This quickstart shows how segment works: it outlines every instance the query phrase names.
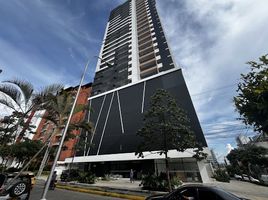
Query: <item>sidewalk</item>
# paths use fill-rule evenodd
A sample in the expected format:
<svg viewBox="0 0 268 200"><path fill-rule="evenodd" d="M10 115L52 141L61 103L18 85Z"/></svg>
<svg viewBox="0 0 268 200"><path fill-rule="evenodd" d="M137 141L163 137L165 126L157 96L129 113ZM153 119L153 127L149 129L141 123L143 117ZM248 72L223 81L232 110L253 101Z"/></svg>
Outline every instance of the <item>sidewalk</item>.
<svg viewBox="0 0 268 200"><path fill-rule="evenodd" d="M135 181L132 183L131 184L129 178L119 178L121 179L107 181L99 180L94 184L92 184L93 186L100 187L110 187L112 186L114 188L121 189L123 188L129 190L140 191L142 190L140 186L138 185L142 182L140 181Z"/></svg>

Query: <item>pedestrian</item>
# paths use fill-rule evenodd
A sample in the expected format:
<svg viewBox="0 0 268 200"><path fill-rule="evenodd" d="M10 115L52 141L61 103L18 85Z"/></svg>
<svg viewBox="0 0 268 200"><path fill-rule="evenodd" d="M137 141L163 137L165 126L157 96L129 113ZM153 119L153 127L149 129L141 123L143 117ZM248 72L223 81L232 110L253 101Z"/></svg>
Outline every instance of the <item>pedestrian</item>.
<svg viewBox="0 0 268 200"><path fill-rule="evenodd" d="M55 186L57 176L57 172L55 170L54 173L53 173L49 188L52 190L54 190L56 185Z"/></svg>
<svg viewBox="0 0 268 200"><path fill-rule="evenodd" d="M134 183L134 172L131 168L130 173L130 183Z"/></svg>

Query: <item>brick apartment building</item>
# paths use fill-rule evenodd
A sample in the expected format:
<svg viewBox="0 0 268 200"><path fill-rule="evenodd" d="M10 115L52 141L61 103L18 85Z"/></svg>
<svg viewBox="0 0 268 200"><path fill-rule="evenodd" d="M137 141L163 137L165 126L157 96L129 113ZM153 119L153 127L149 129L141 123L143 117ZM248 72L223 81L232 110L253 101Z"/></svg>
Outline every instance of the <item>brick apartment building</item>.
<svg viewBox="0 0 268 200"><path fill-rule="evenodd" d="M37 128L36 133L33 137L32 139L35 140L39 140L43 142L45 142L51 133L55 130L55 126L52 122L47 120L47 119L42 118ZM61 152L59 160L58 159L59 164L67 158L73 156L75 152L74 153L74 148L77 141L77 138L70 138L69 140L64 143L64 147ZM91 83L89 83L82 86L81 89L77 102L77 104L87 105L88 103L88 99L90 95L91 91ZM61 137L62 133L57 133L52 139L50 145L51 147L56 149L58 147ZM85 118L87 112L81 111L77 113L75 113L72 117L71 122L79 121ZM66 89L65 90L65 91L70 92L74 92L74 96L75 94L76 89L77 91L78 86L74 87L70 87ZM80 134L81 130L73 130L72 135L76 136ZM45 115L48 113L46 112L43 114Z"/></svg>

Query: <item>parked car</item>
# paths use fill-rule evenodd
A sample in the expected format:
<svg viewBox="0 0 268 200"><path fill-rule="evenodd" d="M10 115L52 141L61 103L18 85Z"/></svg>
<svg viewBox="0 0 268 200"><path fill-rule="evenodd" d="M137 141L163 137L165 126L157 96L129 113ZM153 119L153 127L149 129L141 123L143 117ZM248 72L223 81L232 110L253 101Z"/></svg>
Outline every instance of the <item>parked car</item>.
<svg viewBox="0 0 268 200"><path fill-rule="evenodd" d="M14 180L11 184L9 183L17 174L18 173L9 174L5 174L7 173L0 174L0 200L4 200L15 199L25 200L29 199L31 189L32 189L34 182L35 184L35 179L33 173L29 172L25 172L21 174L20 174L18 178Z"/></svg>
<svg viewBox="0 0 268 200"><path fill-rule="evenodd" d="M248 181L250 181L256 183L260 183L260 181L259 180L254 178L251 176L245 175L247 174L242 174L243 178L243 180Z"/></svg>
<svg viewBox="0 0 268 200"><path fill-rule="evenodd" d="M206 186L199 184L189 184L182 186L168 194L164 195L154 195L146 198L146 200L245 200L247 199L241 198L240 198L234 195L219 188L212 186Z"/></svg>
<svg viewBox="0 0 268 200"><path fill-rule="evenodd" d="M262 176L261 174L261 180L262 180L264 184L268 184L268 175L263 174Z"/></svg>
<svg viewBox="0 0 268 200"><path fill-rule="evenodd" d="M242 180L242 176L240 175L234 174L234 178L237 180Z"/></svg>

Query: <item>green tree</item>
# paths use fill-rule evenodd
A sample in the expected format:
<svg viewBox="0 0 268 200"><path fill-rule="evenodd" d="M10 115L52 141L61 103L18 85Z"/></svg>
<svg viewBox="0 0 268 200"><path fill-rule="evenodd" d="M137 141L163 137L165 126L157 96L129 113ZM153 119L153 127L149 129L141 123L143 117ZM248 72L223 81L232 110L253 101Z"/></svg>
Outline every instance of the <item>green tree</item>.
<svg viewBox="0 0 268 200"><path fill-rule="evenodd" d="M33 85L30 82L16 79L12 80L4 81L0 86L0 91L2 94L0 97L0 103L10 109L18 115L16 116L20 116L15 123L16 131L19 130L18 135L18 140L22 139L30 123L33 116L30 114L40 109L41 105L51 97L61 90L62 90L63 86L58 84L53 84L46 87L41 91L35 93ZM24 122L26 123L21 123Z"/></svg>
<svg viewBox="0 0 268 200"><path fill-rule="evenodd" d="M14 111L10 116L6 116L1 120L0 135L0 142L1 146L5 146L10 143L14 141L16 134L15 136L16 129L15 125L14 125L17 119L14 114Z"/></svg>
<svg viewBox="0 0 268 200"><path fill-rule="evenodd" d="M15 144L11 145L11 152L13 157L16 158L17 162L17 167L18 167L23 163L27 162L28 161L40 150L42 146L42 142L38 141L31 140L27 139L25 139L25 140Z"/></svg>
<svg viewBox="0 0 268 200"><path fill-rule="evenodd" d="M51 96L49 100L42 106L47 112L47 113L43 118L50 121L55 125L56 129L56 134L60 134L63 130L67 121L74 99L74 95L72 93L64 91L61 91L61 93L55 96ZM75 118L73 117L70 125L69 126L68 132L69 132L67 139L71 137L71 138L74 137L70 134L73 130L81 129L79 128L86 130L90 132L92 127L90 123L83 120L83 119L79 118ZM87 105L77 104L75 109L74 114L85 111L87 107Z"/></svg>
<svg viewBox="0 0 268 200"><path fill-rule="evenodd" d="M195 136L191 129L189 125L189 120L185 112L177 104L174 98L166 91L162 89L158 89L155 93L151 98L150 104L149 108L145 114L144 119L144 126L136 133L143 139L136 152L139 156L143 156L143 152L146 151L158 150L157 153L165 155L166 172L169 190L171 190L171 185L169 171L169 167L168 150L175 149L178 151L183 152L189 148L195 148L195 158L201 159L207 155L202 152L202 147L196 143Z"/></svg>
<svg viewBox="0 0 268 200"><path fill-rule="evenodd" d="M259 62L251 61L247 63L250 67L250 71L246 74L241 74L241 81L238 85L238 90L237 88L238 95L234 99L235 106L241 117L241 120L247 125L252 125L256 131L264 134L268 134L268 61L267 54L259 58Z"/></svg>
<svg viewBox="0 0 268 200"><path fill-rule="evenodd" d="M262 147L259 147L255 145L248 145L243 148L233 149L227 156L227 158L232 166L235 167L239 166L240 170L248 174L257 176L260 175L253 172L259 170L259 168L267 168L268 166L268 159L266 155L268 154L268 150Z"/></svg>
<svg viewBox="0 0 268 200"><path fill-rule="evenodd" d="M10 155L11 149L10 145L0 145L0 156L2 160L0 164L1 164L2 168L2 173L5 168L6 163L7 164L9 157L10 159L11 153Z"/></svg>

